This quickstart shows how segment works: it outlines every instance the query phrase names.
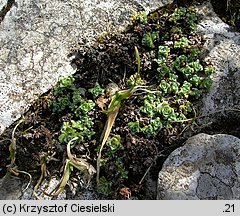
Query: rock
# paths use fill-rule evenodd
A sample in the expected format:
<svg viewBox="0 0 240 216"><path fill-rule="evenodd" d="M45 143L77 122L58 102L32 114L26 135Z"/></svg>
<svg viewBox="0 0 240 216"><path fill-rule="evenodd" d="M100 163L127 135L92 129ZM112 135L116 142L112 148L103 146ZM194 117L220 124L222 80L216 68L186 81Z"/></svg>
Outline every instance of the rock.
<svg viewBox="0 0 240 216"><path fill-rule="evenodd" d="M37 97L45 92L55 85L59 77L65 75L74 73L75 69L71 64L71 58L68 58L72 47L81 46L86 46L92 42L96 37L105 31L116 30L125 26L133 13L142 9L150 10L158 7L162 5L161 1L154 1L148 5L146 1L141 1L143 8L134 1L118 1L114 0L100 1L81 0L49 1L43 0L39 1L29 0L15 0L4 17L0 24L0 101L0 134L12 123L20 117ZM4 0L2 5L7 5Z"/></svg>
<svg viewBox="0 0 240 216"><path fill-rule="evenodd" d="M218 134L213 136L201 133L188 139L185 145L172 152L165 162L159 174L157 199L172 200L181 199L240 199L240 160L239 156L240 150L240 139L230 135Z"/></svg>
<svg viewBox="0 0 240 216"><path fill-rule="evenodd" d="M211 4L208 1L203 4L198 6L198 13L202 14L202 19L198 27L198 32L204 35L206 39L205 47L209 53L205 61L211 61L218 72L213 76L213 85L209 93L204 96L203 101L203 105L200 113L207 116L210 114L209 118L203 118L202 125L212 123L211 129L219 127L218 131L214 133L230 133L239 137L239 132L240 128L234 128L240 124L236 124L240 119L240 63L240 33L231 31L231 28L220 19L215 13ZM209 131L208 127L205 131Z"/></svg>
<svg viewBox="0 0 240 216"><path fill-rule="evenodd" d="M156 9L156 5L158 5L158 7L161 7L168 4L170 4L175 0L160 0L162 1L156 0L151 0L153 1L145 0L137 0L137 3L142 6L142 8L146 11L151 11Z"/></svg>
<svg viewBox="0 0 240 216"><path fill-rule="evenodd" d="M21 187L21 182L20 178L13 176L7 176L1 179L0 180L0 200L9 200L7 199L15 200L20 198L22 190Z"/></svg>
<svg viewBox="0 0 240 216"><path fill-rule="evenodd" d="M65 189L56 197L48 196L44 194L40 191L39 190L35 191L35 196L33 192L34 185L30 184L30 185L27 189L22 192L22 194L20 198L22 200L34 200L38 199L43 200L49 200L53 199L53 198L58 200L62 200L66 199L66 193ZM43 189L45 192L50 193L55 189L56 189L60 182L61 181L55 178L51 178L49 181L43 180L44 181L40 184L39 188Z"/></svg>

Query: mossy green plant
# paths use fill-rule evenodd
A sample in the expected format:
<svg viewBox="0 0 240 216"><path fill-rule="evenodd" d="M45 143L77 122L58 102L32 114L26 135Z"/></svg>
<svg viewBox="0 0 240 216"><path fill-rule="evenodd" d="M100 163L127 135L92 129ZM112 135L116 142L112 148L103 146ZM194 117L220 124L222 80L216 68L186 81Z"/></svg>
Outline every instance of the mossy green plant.
<svg viewBox="0 0 240 216"><path fill-rule="evenodd" d="M112 182L107 180L103 175L102 177L100 177L99 181L99 185L97 189L98 193L108 196L109 195L112 193Z"/></svg>
<svg viewBox="0 0 240 216"><path fill-rule="evenodd" d="M141 26L144 31L140 35L139 42L142 46L143 55L144 59L151 52L151 59L147 59L156 66L151 67L151 73L156 79L151 91L146 88L148 83L145 79L148 75L140 76L140 56L136 47L135 48L137 67L137 72L128 76L129 78L125 82L129 88L124 90L116 90L110 97L110 103L107 109L102 111L107 115L106 124L100 140L101 145L97 150L97 174L96 179L99 193L107 195L111 194L113 183L108 180L109 174L106 169L110 160L120 181L128 178L128 171L124 168L124 163L118 155L119 152L124 150L120 135L113 134L109 139L110 133L123 101L133 95L137 90L143 90L147 93L139 98L139 108L139 120L127 122L129 130L134 136L142 135L146 138L156 137L163 128L171 128L177 123L182 123L196 114L192 102L202 96L203 92L209 89L212 83L211 78L215 71L213 67L207 65L200 58L201 50L200 46L195 45L188 33L194 30L196 26L197 16L193 9L181 7L175 9L173 13L165 16L165 20L171 27L167 33L161 34L159 23L149 25L150 20L158 21L152 16L145 13L139 14L134 18ZM56 99L52 106L55 113L70 111L73 118L63 124L59 138L60 143L68 143L71 141L72 147L77 143L88 142L92 140L95 135L93 130L94 122L90 114L95 107L95 102L100 95L104 96L104 89L97 83L90 89L85 91L86 95L76 87L74 78L68 77L60 80L60 84L54 91L54 95ZM100 165L105 175L100 177ZM103 148L106 144L108 148L104 152ZM84 97L87 95L91 97L88 98ZM104 155L102 160L102 150Z"/></svg>
<svg viewBox="0 0 240 216"><path fill-rule="evenodd" d="M69 111L73 115L71 120L64 122L63 123L59 137L59 142L67 144L70 140L74 139L74 143L79 142L89 141L95 133L92 128L94 124L93 119L89 116L89 112L94 108L96 104L91 100L85 99L82 93L82 89L77 88L75 84L75 80L73 76L68 76L64 77L61 77L57 86L54 88L53 93L55 97L55 101L50 104L50 107L54 113L58 114L62 112ZM94 88L89 90L94 96L99 94L103 91L99 85L100 84L96 84Z"/></svg>
<svg viewBox="0 0 240 216"><path fill-rule="evenodd" d="M185 37L180 38L179 40L174 42L174 48L177 49L183 49L183 50L187 48L189 48L189 40Z"/></svg>
<svg viewBox="0 0 240 216"><path fill-rule="evenodd" d="M142 39L142 45L148 47L153 48L155 47L154 42L157 38L158 40L159 35L160 34L156 31L152 32L149 32L145 34L144 35Z"/></svg>
<svg viewBox="0 0 240 216"><path fill-rule="evenodd" d="M144 98L142 107L140 107L140 113L148 116L151 120L147 123L141 123L138 121L128 123L128 127L133 134L139 134L143 133L146 137L151 137L156 136L159 130L164 127L172 127L172 123L180 122L187 119L187 117L195 114L192 107L193 107L192 101L201 97L204 91L208 91L212 83L211 76L215 73L215 69L212 66L204 65L204 63L200 58L201 48L190 41L189 34L195 30L198 18L195 11L192 7L188 8L180 7L175 9L173 13L168 16L167 20L173 26L168 33L164 32L165 36L161 36L160 32L156 38L161 38L162 44L158 45L158 51L155 59L151 59L158 64L156 71L158 78L158 88L156 89L158 93L151 94L147 94ZM153 47L153 40L146 39L144 34L143 39L148 47L155 50L155 44ZM152 22L149 26L155 26ZM178 35L177 39L173 38ZM151 32L155 32L153 28ZM149 33L148 36L151 38Z"/></svg>
<svg viewBox="0 0 240 216"><path fill-rule="evenodd" d="M88 90L93 96L94 100L95 99L101 94L105 91L104 90L100 85L99 83L96 83L94 87Z"/></svg>

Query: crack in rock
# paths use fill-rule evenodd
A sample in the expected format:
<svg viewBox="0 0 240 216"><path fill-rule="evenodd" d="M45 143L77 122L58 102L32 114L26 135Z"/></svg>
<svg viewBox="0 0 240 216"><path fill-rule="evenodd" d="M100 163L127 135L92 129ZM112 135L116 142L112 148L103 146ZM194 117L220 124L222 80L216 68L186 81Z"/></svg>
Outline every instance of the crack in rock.
<svg viewBox="0 0 240 216"><path fill-rule="evenodd" d="M214 176L213 177L210 173L204 172L203 172L198 179L198 182L196 192L199 199L233 199L233 194L230 186L223 182L223 180Z"/></svg>
<svg viewBox="0 0 240 216"><path fill-rule="evenodd" d="M240 180L239 176L240 172L240 160L239 156L240 152L240 139L234 136L222 134L212 135L213 136L202 133L192 137L187 140L185 145L173 151L164 163L162 169L159 174L158 183L158 199L239 199L239 190ZM197 157L193 155L199 155Z"/></svg>

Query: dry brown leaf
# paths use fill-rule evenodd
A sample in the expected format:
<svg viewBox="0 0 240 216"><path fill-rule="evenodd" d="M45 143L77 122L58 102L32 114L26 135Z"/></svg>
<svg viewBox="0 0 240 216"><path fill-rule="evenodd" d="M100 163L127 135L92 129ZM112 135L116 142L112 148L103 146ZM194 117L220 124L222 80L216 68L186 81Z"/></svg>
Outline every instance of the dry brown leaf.
<svg viewBox="0 0 240 216"><path fill-rule="evenodd" d="M101 96L97 99L96 103L101 110L104 110L105 108L106 103L110 100L104 97L105 96Z"/></svg>
<svg viewBox="0 0 240 216"><path fill-rule="evenodd" d="M124 187L120 189L119 194L125 198L125 199L129 199L131 196L131 191L128 187Z"/></svg>

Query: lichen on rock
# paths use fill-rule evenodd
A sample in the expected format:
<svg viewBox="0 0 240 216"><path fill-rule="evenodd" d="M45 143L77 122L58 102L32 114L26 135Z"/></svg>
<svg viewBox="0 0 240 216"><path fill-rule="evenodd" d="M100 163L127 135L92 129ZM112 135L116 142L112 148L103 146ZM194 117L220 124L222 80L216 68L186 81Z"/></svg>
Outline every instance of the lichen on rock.
<svg viewBox="0 0 240 216"><path fill-rule="evenodd" d="M168 158L164 163L163 167L159 174L158 183L158 199L234 199L239 199L238 186L239 188L239 159L238 157L240 144L240 140L234 136L221 134L215 135L199 134L188 139L184 146L179 148L172 152Z"/></svg>

